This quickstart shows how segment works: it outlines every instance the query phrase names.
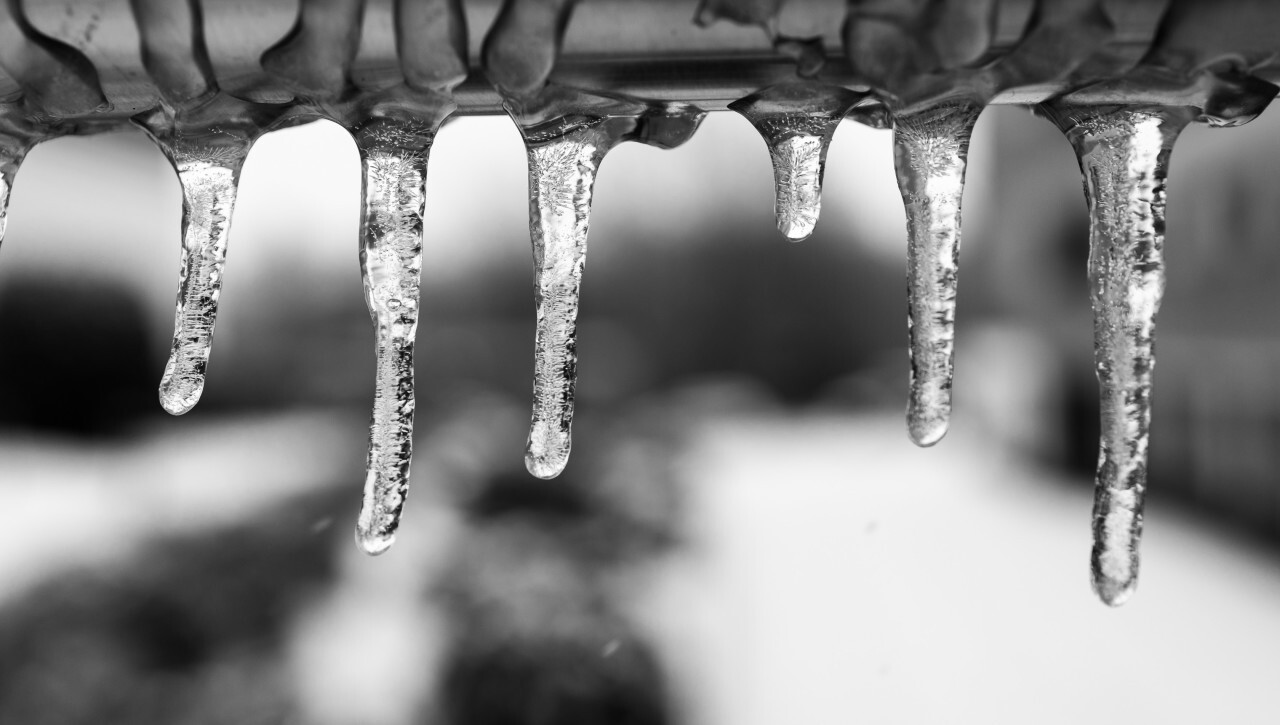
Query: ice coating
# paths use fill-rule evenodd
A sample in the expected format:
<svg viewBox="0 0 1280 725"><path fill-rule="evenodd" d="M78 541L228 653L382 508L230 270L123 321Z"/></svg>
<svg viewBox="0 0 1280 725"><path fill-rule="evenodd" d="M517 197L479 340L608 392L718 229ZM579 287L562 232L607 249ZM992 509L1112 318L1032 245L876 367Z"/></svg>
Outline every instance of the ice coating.
<svg viewBox="0 0 1280 725"><path fill-rule="evenodd" d="M820 212L822 183L828 147L838 125L852 107L866 96L840 88L811 83L790 83L771 87L731 104L730 108L747 118L761 134L770 152L775 182L775 216L778 230L791 241L801 241L813 233Z"/></svg>
<svg viewBox="0 0 1280 725"><path fill-rule="evenodd" d="M535 345L534 400L531 425L526 447L525 462L530 474L547 480L562 473L570 453L577 363L576 338L580 288L586 253L590 209L596 172L609 146L599 124L578 129L543 143L530 143L527 147L530 201L530 230L534 257L537 318Z"/></svg>
<svg viewBox="0 0 1280 725"><path fill-rule="evenodd" d="M15 152L5 149L0 149L0 244L2 244L7 228L7 215L10 195L16 174L26 152Z"/></svg>
<svg viewBox="0 0 1280 725"><path fill-rule="evenodd" d="M1101 397L1101 430L1093 516L1092 585L1099 597L1111 607L1124 603L1136 589L1139 566L1138 546L1142 529L1143 499L1146 484L1155 324L1165 283L1163 255L1167 169L1170 151L1179 132L1194 116L1192 109L1148 107L1057 107L1048 110L1070 139L1080 161L1090 213L1089 277L1094 315L1095 365Z"/></svg>
<svg viewBox="0 0 1280 725"><path fill-rule="evenodd" d="M413 352L418 319L426 169L434 128L410 122L379 118L356 132L364 179L361 220L360 259L366 303L376 329L376 376L363 502L356 529L357 545L373 556L387 550L394 542L409 483L415 402Z"/></svg>
<svg viewBox="0 0 1280 725"><path fill-rule="evenodd" d="M962 200L968 145L981 105L965 102L955 102L894 116L895 168L907 215L908 245L908 322L911 371L907 415L909 435L918 446L933 446L947 433L952 405L954 334Z"/></svg>
<svg viewBox="0 0 1280 725"><path fill-rule="evenodd" d="M183 192L182 244L173 343L159 389L159 399L165 410L174 415L186 414L197 402L202 394L223 278L231 219L237 191L239 174L248 150L246 144L242 154L235 148L180 144L169 149L178 173Z"/></svg>

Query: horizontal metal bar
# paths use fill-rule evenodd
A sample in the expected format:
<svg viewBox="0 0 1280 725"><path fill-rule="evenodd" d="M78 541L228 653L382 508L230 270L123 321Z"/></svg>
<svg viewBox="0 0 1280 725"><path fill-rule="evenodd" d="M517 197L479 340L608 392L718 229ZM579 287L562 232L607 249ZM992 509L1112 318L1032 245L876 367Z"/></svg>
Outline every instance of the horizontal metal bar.
<svg viewBox="0 0 1280 725"><path fill-rule="evenodd" d="M693 23L697 0L583 0L574 11L552 79L565 84L659 99L691 102L714 111L765 86L795 78L794 62L776 54L764 29L719 21L703 27ZM33 28L82 52L93 63L110 106L91 115L98 121L122 120L155 105L160 95L142 63L139 33L128 0L26 0L26 11ZM1280 78L1280 4L1266 0L1187 0L1172 2L1159 40L1164 57L1191 64L1211 58L1237 59L1265 79ZM298 0L203 0L203 34L215 76L222 90L251 100L285 102L294 96L286 84L262 70L261 55L289 32L298 14ZM842 56L841 28L846 12L846 0L792 0L782 5L776 29L792 37L821 37L828 60L822 80L850 87L862 85ZM391 0L367 0L358 51L351 74L358 86L377 87L400 82ZM471 74L455 93L461 114L501 113L501 100L479 70L480 45L499 8L500 0L465 0ZM1114 44L1135 54L1144 54L1156 30L1153 19L1133 10L1142 3L1113 0L1105 4L1117 26ZM1019 40L1033 9L1033 0L1001 0L991 53L1005 52ZM998 103L1037 103L1065 89L1052 83L1005 90L993 100ZM18 87L7 78L0 93L14 96Z"/></svg>

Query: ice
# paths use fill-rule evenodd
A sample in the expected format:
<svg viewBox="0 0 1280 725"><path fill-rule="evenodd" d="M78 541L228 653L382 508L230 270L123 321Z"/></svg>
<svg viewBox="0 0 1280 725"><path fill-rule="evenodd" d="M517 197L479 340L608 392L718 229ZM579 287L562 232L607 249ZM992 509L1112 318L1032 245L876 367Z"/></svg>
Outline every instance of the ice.
<svg viewBox="0 0 1280 725"><path fill-rule="evenodd" d="M225 266L228 233L237 189L239 170L244 158L206 158L200 149L176 149L172 151L183 191L183 232L178 295L173 343L160 386L160 402L166 411L176 416L186 413L197 403L202 393Z"/></svg>
<svg viewBox="0 0 1280 725"><path fill-rule="evenodd" d="M908 243L908 318L911 371L907 416L909 435L918 446L934 446L947 432L952 404L954 334L962 200L968 146L972 129L983 107L969 102L953 102L894 116L895 168L907 213Z"/></svg>
<svg viewBox="0 0 1280 725"><path fill-rule="evenodd" d="M850 109L867 96L841 88L810 82L797 82L773 86L731 104L730 108L747 118L762 135L770 152L775 178L775 216L779 231L791 241L801 241L812 234L820 212L822 183L828 147L836 129Z"/></svg>
<svg viewBox="0 0 1280 725"><path fill-rule="evenodd" d="M426 172L435 125L389 119L373 119L354 131L365 177L361 219L360 260L366 303L376 328L376 377L363 503L356 530L357 543L365 552L376 556L393 545L409 484L415 403L413 352L418 319Z"/></svg>
<svg viewBox="0 0 1280 725"><path fill-rule="evenodd" d="M692 136L705 114L689 104L656 102L548 85L537 96L525 99L509 98L504 103L525 138L529 169L530 231L534 260L537 319L535 342L534 403L525 459L527 471L540 478L551 479L563 472L570 453L577 363L576 340L580 288L585 260L590 209L596 172L608 151L621 142L633 140L662 148L676 147Z"/></svg>
<svg viewBox="0 0 1280 725"><path fill-rule="evenodd" d="M134 121L148 133L170 160L178 174L183 195L181 260L173 342L160 387L159 400L166 411L174 415L186 414L199 400L203 389L226 260L228 239L241 168L255 139L263 132L267 121L280 111L276 107L252 105L219 93L192 106L176 109L164 103Z"/></svg>
<svg viewBox="0 0 1280 725"><path fill-rule="evenodd" d="M576 340L579 294L586 253L590 207L596 172L606 152L598 126L590 126L543 144L531 144L528 148L529 181L531 218L530 227L534 256L537 321L535 348L534 405L525 458L528 471L539 478L552 478L560 474L569 460L577 362Z"/></svg>
<svg viewBox="0 0 1280 725"><path fill-rule="evenodd" d="M1090 215L1090 252L1088 268L1094 317L1095 365L1101 396L1101 429L1093 517L1092 584L1103 602L1113 606L1123 604L1136 589L1147 463L1156 318L1165 284L1163 251L1168 160L1175 139L1197 112L1188 108L1104 106L1087 107L1058 104L1045 109L1072 142L1081 165Z"/></svg>
<svg viewBox="0 0 1280 725"><path fill-rule="evenodd" d="M8 149L0 149L0 244L2 244L7 227L7 217L10 194L16 174L25 154L25 149L21 152L14 152Z"/></svg>

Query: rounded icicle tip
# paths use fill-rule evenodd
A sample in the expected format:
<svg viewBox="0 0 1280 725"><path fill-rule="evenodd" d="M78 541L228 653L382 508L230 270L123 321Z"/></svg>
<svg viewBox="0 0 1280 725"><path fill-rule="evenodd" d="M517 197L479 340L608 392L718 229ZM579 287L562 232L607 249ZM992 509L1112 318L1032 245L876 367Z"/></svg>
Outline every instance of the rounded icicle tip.
<svg viewBox="0 0 1280 725"><path fill-rule="evenodd" d="M185 378L177 376L168 375L162 380L159 390L159 402L166 412L175 416L180 416L190 411L197 404L201 397L204 383L203 377L193 378Z"/></svg>
<svg viewBox="0 0 1280 725"><path fill-rule="evenodd" d="M368 527L362 522L355 527L355 541L358 547L366 554L373 556L381 555L391 548L395 541L395 533L382 530L375 527Z"/></svg>
<svg viewBox="0 0 1280 725"><path fill-rule="evenodd" d="M911 439L916 445L923 448L932 447L944 438L949 428L949 418L945 415L912 415L908 414L908 432Z"/></svg>
<svg viewBox="0 0 1280 725"><path fill-rule="evenodd" d="M807 240L813 234L814 229L794 226L790 226L783 229L780 225L780 230L788 242L797 243Z"/></svg>
<svg viewBox="0 0 1280 725"><path fill-rule="evenodd" d="M1131 579L1127 581L1120 581L1107 577L1094 576L1092 580L1092 588L1103 603L1111 607L1119 607L1127 602L1136 589L1136 579Z"/></svg>
<svg viewBox="0 0 1280 725"><path fill-rule="evenodd" d="M561 474L567 465L571 447L571 436L567 430L560 430L544 421L534 421L526 447L525 462L526 468L531 475L546 480L555 478Z"/></svg>

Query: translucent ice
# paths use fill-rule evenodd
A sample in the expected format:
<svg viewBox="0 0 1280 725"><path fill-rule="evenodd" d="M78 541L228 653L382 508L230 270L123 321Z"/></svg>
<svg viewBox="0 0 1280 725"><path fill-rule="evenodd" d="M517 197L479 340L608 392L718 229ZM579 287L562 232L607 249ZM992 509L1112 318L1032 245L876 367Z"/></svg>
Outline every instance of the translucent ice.
<svg viewBox="0 0 1280 725"><path fill-rule="evenodd" d="M426 168L435 126L390 119L374 119L355 131L365 179L362 203L360 260L366 303L376 328L376 377L363 503L356 530L357 543L369 554L381 554L393 544L409 483L415 402L413 352L418 319Z"/></svg>
<svg viewBox="0 0 1280 725"><path fill-rule="evenodd" d="M1179 132L1196 114L1192 109L1182 108L1053 105L1045 110L1070 138L1080 161L1091 218L1089 270L1095 337L1095 367L1101 394L1101 430L1093 518L1092 584L1099 597L1110 606L1124 603L1136 588L1139 566L1138 546L1142 528L1143 497L1146 484L1155 323L1165 283L1163 252L1167 169L1170 151Z"/></svg>
<svg viewBox="0 0 1280 725"><path fill-rule="evenodd" d="M177 111L165 105L135 119L152 137L177 169L183 195L181 260L173 342L160 387L159 399L165 410L174 415L186 414L198 401L203 390L226 259L228 237L241 168L253 142L262 131L261 113L244 102L219 94L193 107Z"/></svg>
<svg viewBox="0 0 1280 725"><path fill-rule="evenodd" d="M25 155L26 148L24 144L22 147L8 148L0 147L0 244L3 241L7 227L7 214L10 195L15 177Z"/></svg>
<svg viewBox="0 0 1280 725"><path fill-rule="evenodd" d="M579 294L587 246L588 223L595 175L606 150L597 125L581 129L546 143L528 146L528 155L531 220L530 226L534 255L537 320L535 350L534 406L525 460L529 472L541 478L555 478L563 469L569 459L577 364L576 337Z"/></svg>
<svg viewBox="0 0 1280 725"><path fill-rule="evenodd" d="M952 404L954 333L962 199L969 138L982 106L963 102L954 102L894 116L895 163L898 181L906 209L908 233L908 316L911 368L909 399L907 415L909 435L921 447L936 444L947 432Z"/></svg>
<svg viewBox="0 0 1280 725"><path fill-rule="evenodd" d="M790 241L801 241L812 234L820 211L822 182L828 147L838 125L851 108L867 96L838 87L809 82L796 82L771 87L731 104L730 108L747 118L762 135L769 149L775 177L775 215L778 228Z"/></svg>
<svg viewBox="0 0 1280 725"><path fill-rule="evenodd" d="M530 206L530 232L533 249L537 316L533 411L525 458L527 470L539 478L554 478L566 467L570 451L577 364L576 340L579 294L587 246L588 224L596 172L606 153L620 142L634 140L664 148L675 147L691 137L705 114L686 104L653 102L596 94L551 85L531 100L507 99L506 106L525 137L528 159Z"/></svg>

